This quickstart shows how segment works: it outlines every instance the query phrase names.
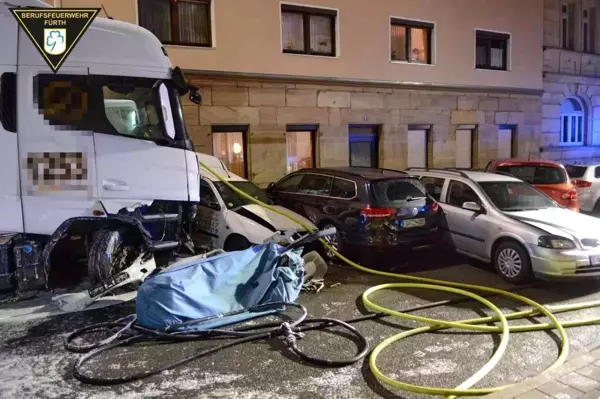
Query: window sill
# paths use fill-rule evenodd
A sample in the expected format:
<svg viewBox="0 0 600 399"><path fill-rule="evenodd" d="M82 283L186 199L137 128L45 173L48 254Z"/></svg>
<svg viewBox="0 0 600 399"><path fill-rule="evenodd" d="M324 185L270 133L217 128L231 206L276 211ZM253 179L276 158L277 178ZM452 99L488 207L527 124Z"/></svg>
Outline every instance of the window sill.
<svg viewBox="0 0 600 399"><path fill-rule="evenodd" d="M216 47L212 47L196 45L185 45L167 44L162 45L168 48L177 48L188 49L207 50L216 50Z"/></svg>
<svg viewBox="0 0 600 399"><path fill-rule="evenodd" d="M475 70L477 71L494 72L511 72L511 70L509 69L496 69L478 68L476 66Z"/></svg>
<svg viewBox="0 0 600 399"><path fill-rule="evenodd" d="M416 62L400 61L390 60L390 63L395 64L412 65L421 66L425 66L434 67L437 65L433 63L422 63Z"/></svg>
<svg viewBox="0 0 600 399"><path fill-rule="evenodd" d="M560 145L540 147L543 150L552 150L571 149L575 150L580 149L591 149L589 148L596 149L600 149L600 145L596 144L596 145L574 144L558 144Z"/></svg>
<svg viewBox="0 0 600 399"><path fill-rule="evenodd" d="M297 53L293 53L282 51L281 54L288 56L312 57L327 59L337 59L341 57L338 55L325 55L311 54Z"/></svg>

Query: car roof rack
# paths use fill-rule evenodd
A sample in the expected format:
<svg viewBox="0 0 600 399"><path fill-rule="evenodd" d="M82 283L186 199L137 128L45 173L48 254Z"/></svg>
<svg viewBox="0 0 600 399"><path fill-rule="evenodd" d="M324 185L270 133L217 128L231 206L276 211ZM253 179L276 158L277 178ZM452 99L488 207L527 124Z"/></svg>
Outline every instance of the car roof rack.
<svg viewBox="0 0 600 399"><path fill-rule="evenodd" d="M460 176L465 178L469 178L469 176L460 169L454 168L426 168L414 167L410 167L404 170L410 171L413 170L418 170L427 172L431 171L434 172L438 172L453 173ZM471 170L469 169L463 169L466 170Z"/></svg>

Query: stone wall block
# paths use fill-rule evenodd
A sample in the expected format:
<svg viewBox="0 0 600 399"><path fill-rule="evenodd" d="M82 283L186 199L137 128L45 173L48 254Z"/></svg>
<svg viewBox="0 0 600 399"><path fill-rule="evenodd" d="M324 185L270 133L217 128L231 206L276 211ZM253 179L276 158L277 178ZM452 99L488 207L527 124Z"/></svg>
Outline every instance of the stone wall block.
<svg viewBox="0 0 600 399"><path fill-rule="evenodd" d="M249 106L286 106L286 94L285 89L279 88L249 88Z"/></svg>
<svg viewBox="0 0 600 399"><path fill-rule="evenodd" d="M240 88L239 87L223 86L216 86L212 88L212 104L218 106L245 106L249 105L249 89L244 87Z"/></svg>
<svg viewBox="0 0 600 399"><path fill-rule="evenodd" d="M337 91L322 91L318 93L317 102L318 107L337 108L349 108L351 104L351 97L349 92Z"/></svg>
<svg viewBox="0 0 600 399"><path fill-rule="evenodd" d="M286 91L286 105L290 107L317 107L317 90L311 89L290 89Z"/></svg>

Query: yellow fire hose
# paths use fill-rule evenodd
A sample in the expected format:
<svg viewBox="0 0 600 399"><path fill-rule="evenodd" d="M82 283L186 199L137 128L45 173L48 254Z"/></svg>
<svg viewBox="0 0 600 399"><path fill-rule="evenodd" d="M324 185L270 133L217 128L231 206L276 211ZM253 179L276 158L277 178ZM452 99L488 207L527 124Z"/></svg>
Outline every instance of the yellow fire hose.
<svg viewBox="0 0 600 399"><path fill-rule="evenodd" d="M600 318L595 318L565 322L559 321L554 314L591 308L600 306L600 300L557 306L545 306L525 297L508 291L482 286L381 271L371 269L349 260L328 244L324 239L320 239L323 245L348 265L367 273L398 279L413 281L413 283L389 283L371 287L362 294L363 304L370 309L403 319L422 322L427 325L394 335L384 340L373 349L369 359L370 369L377 379L397 389L424 394L444 396L451 398L458 396L479 396L500 391L515 384L486 388L471 388L491 371L498 363L506 350L511 332L527 332L557 329L561 342L560 353L556 360L544 373L563 364L568 356L569 344L565 328L599 324ZM407 337L427 332L442 330L447 328L501 334L500 344L488 362L473 375L455 388L446 388L414 385L391 378L382 373L377 366L376 361L380 352L393 343ZM469 297L488 307L496 315L494 316L457 321L448 321L418 316L399 312L372 302L368 297L376 291L395 288L416 288L443 291ZM500 295L527 304L532 309L513 313L504 314L490 301L468 290L472 290ZM267 209L286 217L309 231L313 229L286 212L281 211L247 194L233 185L200 161L200 166L209 172L238 194ZM530 325L508 325L508 320L521 319L541 314L549 319L550 323ZM500 326L483 325L498 321Z"/></svg>

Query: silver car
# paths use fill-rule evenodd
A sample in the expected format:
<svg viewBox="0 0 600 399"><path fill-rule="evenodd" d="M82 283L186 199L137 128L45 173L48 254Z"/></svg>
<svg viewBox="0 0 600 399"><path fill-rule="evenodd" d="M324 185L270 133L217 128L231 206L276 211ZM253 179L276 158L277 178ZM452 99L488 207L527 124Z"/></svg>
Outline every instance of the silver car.
<svg viewBox="0 0 600 399"><path fill-rule="evenodd" d="M577 277L600 276L600 220L562 207L547 196L529 184L511 176L493 173L444 169L418 169L410 168L409 173L418 176L433 197L439 202L443 215L442 229L444 241L461 253L480 260L492 263L499 274L512 283L526 282L533 277Z"/></svg>

